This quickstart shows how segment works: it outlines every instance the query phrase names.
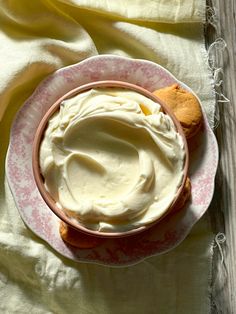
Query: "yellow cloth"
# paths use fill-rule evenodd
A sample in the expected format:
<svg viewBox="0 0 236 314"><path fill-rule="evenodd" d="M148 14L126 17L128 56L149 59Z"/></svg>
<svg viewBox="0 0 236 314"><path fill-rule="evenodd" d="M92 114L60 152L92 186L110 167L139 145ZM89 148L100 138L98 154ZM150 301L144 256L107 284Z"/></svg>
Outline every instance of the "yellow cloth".
<svg viewBox="0 0 236 314"><path fill-rule="evenodd" d="M0 313L44 313L113 313L174 313L181 314L208 313L210 308L209 291L209 280L211 272L211 248L212 236L206 218L201 219L188 237L178 248L164 255L150 258L134 266L125 268L114 268L88 264L75 263L62 257L25 227L20 218L7 184L4 171L4 164L9 138L10 126L16 112L42 79L57 69L80 61L87 57L98 54L109 53L150 60L160 64L168 69L179 79L191 87L200 97L211 124L214 116L214 97L203 38L203 23L205 16L205 0L121 0L117 1L97 0L44 0L38 1L12 0L0 2L0 51L1 69L0 92L1 145L0 212Z"/></svg>

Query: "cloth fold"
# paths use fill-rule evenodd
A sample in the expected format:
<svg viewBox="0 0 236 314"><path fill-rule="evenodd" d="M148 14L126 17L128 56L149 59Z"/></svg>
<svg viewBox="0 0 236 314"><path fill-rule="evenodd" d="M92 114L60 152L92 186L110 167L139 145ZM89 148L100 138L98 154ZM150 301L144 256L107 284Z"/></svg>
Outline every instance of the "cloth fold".
<svg viewBox="0 0 236 314"><path fill-rule="evenodd" d="M203 24L205 17L205 1L199 0L140 1L70 0L57 0L25 1L11 0L13 1L1 1L0 20L0 47L1 69L0 92L0 131L1 135L0 180L0 313L9 313L98 313L208 313L210 308L209 283L211 273L212 237L206 214L195 226L188 237L177 248L166 254L152 257L134 266L117 268L73 262L62 257L29 230L21 220L5 177L4 165L10 133L10 127L17 111L43 78L61 67L76 63L92 55L108 53L149 60L161 64L197 93L212 126L214 117L214 97L211 74L207 64L207 55L204 47Z"/></svg>

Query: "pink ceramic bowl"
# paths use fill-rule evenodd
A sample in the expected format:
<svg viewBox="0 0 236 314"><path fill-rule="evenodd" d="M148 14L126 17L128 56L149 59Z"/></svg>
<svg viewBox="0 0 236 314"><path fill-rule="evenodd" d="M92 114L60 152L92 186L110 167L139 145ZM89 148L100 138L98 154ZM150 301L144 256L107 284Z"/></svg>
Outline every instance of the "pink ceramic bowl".
<svg viewBox="0 0 236 314"><path fill-rule="evenodd" d="M34 177L39 191L48 206L62 221L78 231L86 234L92 236L107 238L116 238L128 236L136 234L146 230L158 222L170 213L183 191L187 176L189 164L189 158L187 142L181 126L171 111L163 102L150 92L139 86L125 82L119 81L108 80L106 81L99 81L86 84L72 90L56 101L45 114L40 123L36 132L33 145L33 150L32 161ZM39 159L39 152L41 141L44 135L44 132L51 117L59 108L61 102L87 90L94 88L99 88L101 87L115 87L127 89L135 91L147 97L161 105L164 112L170 116L176 127L176 129L183 139L186 156L185 160L183 180L174 200L166 212L158 219L150 224L138 228L123 232L110 233L95 231L88 229L68 217L63 210L57 207L54 200L45 188L44 183L44 179L40 172Z"/></svg>

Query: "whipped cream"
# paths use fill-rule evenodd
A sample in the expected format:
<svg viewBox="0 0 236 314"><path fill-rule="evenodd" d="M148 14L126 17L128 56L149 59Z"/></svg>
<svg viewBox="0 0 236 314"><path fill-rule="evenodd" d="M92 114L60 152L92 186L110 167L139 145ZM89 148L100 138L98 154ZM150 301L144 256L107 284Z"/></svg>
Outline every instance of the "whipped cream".
<svg viewBox="0 0 236 314"><path fill-rule="evenodd" d="M80 224L90 229L106 232L116 232L125 231L149 224L163 215L168 209L174 199L183 179L183 172L185 156L183 138L177 133L173 122L169 116L163 113L159 104L136 92L129 90L114 88L91 89L62 102L59 111L50 119L40 147L40 166L46 188L61 209L72 219L76 219Z"/></svg>

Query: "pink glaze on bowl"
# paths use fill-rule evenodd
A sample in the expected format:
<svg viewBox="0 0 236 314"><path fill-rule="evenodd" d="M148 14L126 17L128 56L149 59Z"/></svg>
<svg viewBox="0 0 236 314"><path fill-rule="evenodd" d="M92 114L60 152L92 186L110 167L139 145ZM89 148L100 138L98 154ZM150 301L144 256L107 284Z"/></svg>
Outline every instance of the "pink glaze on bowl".
<svg viewBox="0 0 236 314"><path fill-rule="evenodd" d="M170 213L178 199L180 197L184 187L188 172L189 164L189 156L187 142L181 126L169 108L156 96L142 87L129 83L120 81L110 80L99 81L86 84L78 87L70 91L57 100L44 115L39 125L34 138L32 160L33 172L36 183L40 193L48 206L60 219L73 228L88 235L105 238L119 238L137 234L150 228ZM57 207L54 200L45 188L43 176L41 175L39 163L39 151L42 139L50 117L59 109L61 102L87 90L94 88L100 88L103 87L117 87L135 91L160 104L164 112L170 116L174 123L177 131L183 138L185 152L186 156L185 160L183 181L171 205L166 212L162 216L152 223L138 228L123 232L101 232L88 229L68 217L63 210Z"/></svg>

